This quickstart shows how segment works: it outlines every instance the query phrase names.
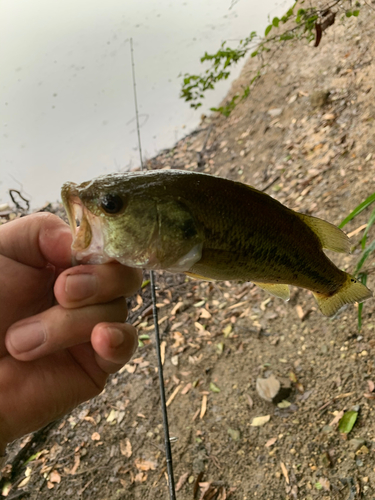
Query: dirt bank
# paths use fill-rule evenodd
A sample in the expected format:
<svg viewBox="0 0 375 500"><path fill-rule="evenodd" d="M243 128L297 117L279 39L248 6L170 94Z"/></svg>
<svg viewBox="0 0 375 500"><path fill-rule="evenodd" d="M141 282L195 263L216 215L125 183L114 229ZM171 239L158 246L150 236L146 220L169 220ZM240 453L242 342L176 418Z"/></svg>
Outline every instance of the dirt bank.
<svg viewBox="0 0 375 500"><path fill-rule="evenodd" d="M355 306L346 308L331 320L320 315L312 297L307 291L294 289L289 303L270 297L250 284L211 283L186 281L184 277L167 275L159 277L158 298L163 345L165 349L165 372L171 435L178 439L172 444L179 500L196 498L221 500L280 499L375 499L375 402L372 383L375 379L375 313L373 300L364 305L363 330L357 333ZM202 171L249 183L267 192L291 208L339 223L355 206L375 190L375 85L375 15L373 9L363 7L359 18L333 25L317 50L300 44L290 45L278 53L248 99L239 104L230 117L210 116L203 121L199 130L148 162L148 168L180 168ZM118 374L112 377L105 391L37 438L27 455L42 452L18 471L12 493L24 492L16 498L49 499L81 498L139 500L168 499L158 386L149 293L146 287L133 302L129 319L138 326L143 344L133 360ZM261 399L256 389L256 378L270 374L291 384L291 392L281 407ZM339 413L358 405L360 416L346 439L336 430ZM347 256L332 255L333 261L352 272L359 255L360 230L353 237L354 254ZM254 60L248 62L227 98L251 80ZM346 227L349 234L364 224L369 216L366 211ZM269 416L264 426L252 426L254 417ZM375 289L374 274L369 274L368 287ZM23 443L14 444L12 459ZM373 270L373 260L366 267Z"/></svg>

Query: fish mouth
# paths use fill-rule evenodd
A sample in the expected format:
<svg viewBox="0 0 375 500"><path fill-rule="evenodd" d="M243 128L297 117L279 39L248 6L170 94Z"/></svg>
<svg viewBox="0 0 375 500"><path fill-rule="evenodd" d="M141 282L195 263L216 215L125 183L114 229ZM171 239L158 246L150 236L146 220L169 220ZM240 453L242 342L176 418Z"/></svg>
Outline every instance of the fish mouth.
<svg viewBox="0 0 375 500"><path fill-rule="evenodd" d="M62 200L67 213L69 223L72 233L73 241L71 245L73 264L100 264L112 260L104 252L104 243L101 228L100 218L91 213L84 205L79 196L76 184L72 183L65 183L62 189Z"/></svg>

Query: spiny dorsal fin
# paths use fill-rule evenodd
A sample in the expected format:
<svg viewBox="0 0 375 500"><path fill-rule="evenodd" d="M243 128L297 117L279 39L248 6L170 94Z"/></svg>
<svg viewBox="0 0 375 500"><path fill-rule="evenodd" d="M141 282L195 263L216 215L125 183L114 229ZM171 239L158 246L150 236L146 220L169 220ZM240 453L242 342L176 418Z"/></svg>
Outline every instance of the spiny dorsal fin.
<svg viewBox="0 0 375 500"><path fill-rule="evenodd" d="M330 223L321 219L296 212L296 215L302 219L305 224L309 226L312 231L316 234L324 248L338 252L346 253L350 253L350 241L347 235L342 230Z"/></svg>

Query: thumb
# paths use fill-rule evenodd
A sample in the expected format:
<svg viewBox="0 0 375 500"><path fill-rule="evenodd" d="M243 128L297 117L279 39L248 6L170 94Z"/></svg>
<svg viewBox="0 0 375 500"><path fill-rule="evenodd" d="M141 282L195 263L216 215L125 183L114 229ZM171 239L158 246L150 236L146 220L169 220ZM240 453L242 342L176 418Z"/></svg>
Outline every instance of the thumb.
<svg viewBox="0 0 375 500"><path fill-rule="evenodd" d="M60 268L67 268L71 266L71 251L70 249L72 238L69 226L58 217L50 213L36 213L18 219L5 224L0 227L0 254L11 259L32 267L42 268L48 263Z"/></svg>

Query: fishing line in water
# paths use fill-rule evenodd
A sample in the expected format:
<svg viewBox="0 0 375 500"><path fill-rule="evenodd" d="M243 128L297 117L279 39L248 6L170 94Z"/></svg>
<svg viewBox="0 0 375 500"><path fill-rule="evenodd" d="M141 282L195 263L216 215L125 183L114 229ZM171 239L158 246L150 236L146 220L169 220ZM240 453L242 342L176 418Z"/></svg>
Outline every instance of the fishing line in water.
<svg viewBox="0 0 375 500"><path fill-rule="evenodd" d="M165 393L163 370L160 347L160 336L158 320L158 313L156 305L155 278L154 272L151 269L150 274L150 282L153 310L153 315L155 331L155 338L157 358L161 405L163 421L164 437L165 450L167 469L168 481L170 500L176 500L172 456L169 431L169 427ZM133 41L131 37L130 39L131 59L135 109L138 140L138 147L140 159L141 169L144 170L142 155L141 139L140 134L139 119L136 86L135 70L133 48Z"/></svg>

